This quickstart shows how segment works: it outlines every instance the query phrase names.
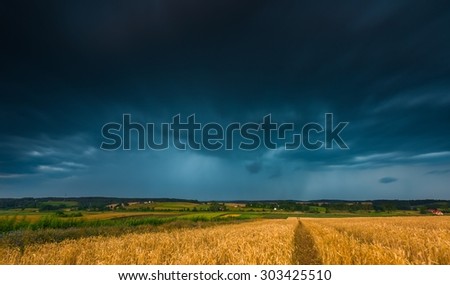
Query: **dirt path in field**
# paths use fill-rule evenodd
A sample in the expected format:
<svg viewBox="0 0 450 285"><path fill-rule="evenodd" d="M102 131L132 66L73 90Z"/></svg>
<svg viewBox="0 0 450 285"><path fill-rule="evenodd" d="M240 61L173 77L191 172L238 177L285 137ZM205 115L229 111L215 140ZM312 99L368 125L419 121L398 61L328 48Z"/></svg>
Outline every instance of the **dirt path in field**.
<svg viewBox="0 0 450 285"><path fill-rule="evenodd" d="M292 264L301 265L316 265L321 264L321 259L317 250L316 249L313 238L308 230L300 220L295 231L294 244L294 250L292 258Z"/></svg>

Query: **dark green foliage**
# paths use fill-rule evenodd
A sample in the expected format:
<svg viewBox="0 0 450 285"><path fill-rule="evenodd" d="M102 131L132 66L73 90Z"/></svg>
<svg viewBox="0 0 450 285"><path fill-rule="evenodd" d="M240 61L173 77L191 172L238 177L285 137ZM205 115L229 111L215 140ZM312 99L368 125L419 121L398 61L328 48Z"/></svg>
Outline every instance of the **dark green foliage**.
<svg viewBox="0 0 450 285"><path fill-rule="evenodd" d="M224 203L222 203L212 202L209 207L209 211L217 212L220 211L226 211L227 209Z"/></svg>
<svg viewBox="0 0 450 285"><path fill-rule="evenodd" d="M30 230L53 229L62 229L75 228L90 227L113 226L127 226L150 225L160 225L174 220L176 218L156 218L152 217L134 218L127 218L104 220L87 220L76 218L77 214L71 217L67 216L61 216L61 212L54 215L47 215L42 217L36 222L32 223L28 221L24 217L20 219L16 217L8 218L0 218L0 233L9 232L19 230Z"/></svg>

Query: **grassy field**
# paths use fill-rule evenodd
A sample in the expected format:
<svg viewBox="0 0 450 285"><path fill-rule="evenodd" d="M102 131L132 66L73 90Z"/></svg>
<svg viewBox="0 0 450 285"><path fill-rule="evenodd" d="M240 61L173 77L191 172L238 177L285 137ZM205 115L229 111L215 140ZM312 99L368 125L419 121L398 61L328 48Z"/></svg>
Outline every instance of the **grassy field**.
<svg viewBox="0 0 450 285"><path fill-rule="evenodd" d="M268 218L286 218L287 216L282 214L278 215L274 214L251 213L221 212L181 212L177 211L173 212L169 211L153 212L117 212L113 211L105 212L58 212L40 213L34 212L30 213L22 212L18 214L14 211L7 211L1 215L0 213L0 233L2 233L19 230L35 230L51 228L54 229L62 228L104 226L125 226L142 225L151 224L149 225L161 224L177 220L204 221L202 222L230 220L242 220L267 217Z"/></svg>
<svg viewBox="0 0 450 285"><path fill-rule="evenodd" d="M140 204L133 204L129 205L126 207L128 210L132 210L137 209L135 210L151 209L157 211L172 211L189 210L193 210L194 208L197 210L206 210L209 206L206 204L187 202L154 202L156 203Z"/></svg>
<svg viewBox="0 0 450 285"><path fill-rule="evenodd" d="M5 233L0 248L0 264L450 264L450 217L386 217L312 218L262 219L257 215L231 213L210 213L204 216L184 215L164 224L137 224L135 219L118 219L124 224L114 226L103 224L91 227L29 230L17 235L22 231Z"/></svg>

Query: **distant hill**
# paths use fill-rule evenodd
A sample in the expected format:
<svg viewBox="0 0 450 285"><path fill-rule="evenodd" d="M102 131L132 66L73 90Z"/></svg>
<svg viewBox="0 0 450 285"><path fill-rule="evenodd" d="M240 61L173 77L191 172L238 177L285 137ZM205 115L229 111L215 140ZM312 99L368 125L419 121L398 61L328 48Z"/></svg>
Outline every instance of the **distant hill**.
<svg viewBox="0 0 450 285"><path fill-rule="evenodd" d="M216 202L223 203L235 203L249 205L256 208L275 208L297 210L301 210L303 205L324 207L329 209L338 210L358 210L362 209L367 210L383 211L398 210L416 210L420 208L449 210L450 206L450 200L435 200L431 199L415 200L340 200L328 199L304 201L298 200L238 200L216 201L202 201L191 199L163 198L130 198L108 197L50 197L40 198L27 197L23 198L0 198L0 209L40 208L44 205L49 208L59 205L75 206L79 209L103 209L112 204L121 204L155 202L190 203Z"/></svg>

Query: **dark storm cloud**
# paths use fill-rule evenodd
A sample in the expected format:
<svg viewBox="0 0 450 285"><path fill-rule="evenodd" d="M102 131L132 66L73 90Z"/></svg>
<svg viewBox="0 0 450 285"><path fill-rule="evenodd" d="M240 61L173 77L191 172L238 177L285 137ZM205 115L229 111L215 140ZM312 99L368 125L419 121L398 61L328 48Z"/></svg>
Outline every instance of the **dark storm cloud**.
<svg viewBox="0 0 450 285"><path fill-rule="evenodd" d="M254 162L253 162L246 164L246 168L249 173L254 174L259 173L262 169L262 163L258 161Z"/></svg>
<svg viewBox="0 0 450 285"><path fill-rule="evenodd" d="M442 170L433 170L426 173L428 175L445 175L450 173L450 169L444 169Z"/></svg>
<svg viewBox="0 0 450 285"><path fill-rule="evenodd" d="M1 143L1 163L0 180L10 183L14 180L38 179L43 180L50 178L62 178L85 173L89 170L91 164L95 162L97 148L89 145L86 138L82 135L77 135L58 139L54 139L44 136L35 139L21 138L10 138L6 140L12 142L12 144Z"/></svg>
<svg viewBox="0 0 450 285"><path fill-rule="evenodd" d="M269 179L273 179L278 178L282 176L282 174L280 170L273 172L269 177Z"/></svg>
<svg viewBox="0 0 450 285"><path fill-rule="evenodd" d="M230 151L183 153L185 165L178 175L187 174L192 166L202 168L182 185L171 185L176 179L162 173L150 181L143 179L149 175L136 170L142 177L136 177L136 189L146 189L146 183L161 189L202 188L202 195L222 176L238 193L260 188L263 182L254 181L260 172L284 181L285 193L302 193L311 186L295 184L297 178L308 182L309 171L369 171L391 167L424 167L422 174L445 169L450 163L450 85L450 43L447 30L450 25L450 5L447 0L428 3L421 1L239 1L166 1L135 1L131 4L120 1L91 2L77 1L30 2L24 5L15 2L3 3L0 12L2 47L0 73L0 186L6 181L26 185L28 177L35 179L63 179L98 172L112 164L129 165L126 157L99 152L101 126L109 121L121 121L122 113L131 113L134 120L141 122L169 122L172 116L180 113L186 117L194 112L200 122L259 122L269 112L277 123L291 122L299 126L312 121L322 123L325 112L334 112L336 121L351 122L342 134L350 150L288 151L267 151L261 148L254 152ZM175 154L162 153L136 164L153 170L153 165L175 164ZM215 172L209 185L201 176L208 170ZM167 165L167 173L179 168ZM43 187L29 193L38 196ZM123 190L117 189L110 195L119 195ZM202 163L207 163L211 167L203 170ZM367 177L362 184L377 178ZM269 196L272 190L267 189L264 195ZM324 179L310 184L328 182ZM9 194L16 189L9 187Z"/></svg>
<svg viewBox="0 0 450 285"><path fill-rule="evenodd" d="M379 178L379 182L383 184L387 184L392 183L397 181L399 179L392 177L384 177L380 179Z"/></svg>

